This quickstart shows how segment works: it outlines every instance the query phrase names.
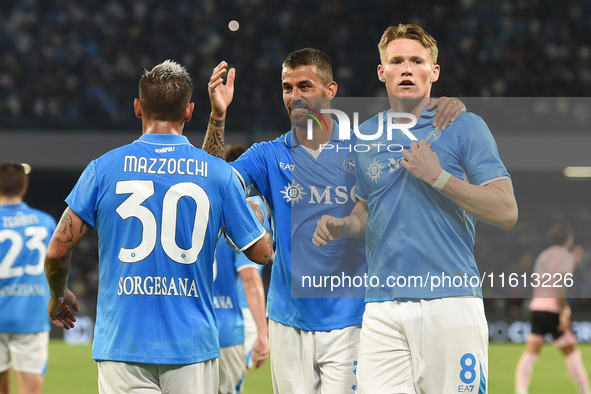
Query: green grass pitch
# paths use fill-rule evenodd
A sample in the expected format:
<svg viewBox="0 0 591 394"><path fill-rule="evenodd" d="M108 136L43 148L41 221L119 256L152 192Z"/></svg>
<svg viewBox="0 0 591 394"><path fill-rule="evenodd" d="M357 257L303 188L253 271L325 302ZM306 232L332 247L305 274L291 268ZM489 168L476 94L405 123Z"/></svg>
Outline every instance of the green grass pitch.
<svg viewBox="0 0 591 394"><path fill-rule="evenodd" d="M44 394L59 394L68 393L93 394L97 393L97 371L96 364L91 358L91 345L66 345L60 340L51 340L49 350L49 362L44 390ZM558 393L563 394L578 393L569 378L563 358L560 352L549 345L545 345L542 354L535 366L530 389L530 394ZM515 367L524 348L523 344L497 344L491 343L489 355L489 394L510 394L514 392L514 379ZM272 389L269 364L267 363L258 370L250 371L245 383L244 394L272 394ZM587 371L591 371L591 344L582 344L580 348ZM17 393L14 375L12 381L13 386L12 392Z"/></svg>

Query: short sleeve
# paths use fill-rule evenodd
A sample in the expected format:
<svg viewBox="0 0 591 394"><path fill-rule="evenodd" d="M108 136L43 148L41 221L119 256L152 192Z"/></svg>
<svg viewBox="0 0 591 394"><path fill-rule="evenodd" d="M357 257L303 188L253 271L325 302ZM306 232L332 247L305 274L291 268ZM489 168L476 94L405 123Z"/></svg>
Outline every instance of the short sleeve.
<svg viewBox="0 0 591 394"><path fill-rule="evenodd" d="M460 128L460 149L462 156L463 166L472 183L478 185L482 185L498 179L509 178L509 175L500 157L496 143L491 133L489 128L483 119L473 114L466 114L464 121Z"/></svg>
<svg viewBox="0 0 591 394"><path fill-rule="evenodd" d="M222 221L226 229L226 233L234 245L240 250L244 250L251 246L263 236L265 231L247 202L244 196L244 191L241 186L236 174L232 172L228 186L227 186L223 204Z"/></svg>
<svg viewBox="0 0 591 394"><path fill-rule="evenodd" d="M65 200L69 207L73 211L92 228L96 228L98 186L96 172L96 161L92 161L85 169L78 180L75 186L69 195Z"/></svg>
<svg viewBox="0 0 591 394"><path fill-rule="evenodd" d="M267 159L267 154L263 144L258 143L253 145L236 160L236 161L229 163L236 171L239 175L244 188L246 188L253 184L264 195L266 195L268 182Z"/></svg>

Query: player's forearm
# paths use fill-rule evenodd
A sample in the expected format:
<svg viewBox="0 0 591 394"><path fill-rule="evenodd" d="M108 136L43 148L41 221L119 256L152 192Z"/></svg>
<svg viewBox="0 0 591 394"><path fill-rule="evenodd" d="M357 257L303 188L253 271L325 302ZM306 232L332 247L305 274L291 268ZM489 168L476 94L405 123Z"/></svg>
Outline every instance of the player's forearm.
<svg viewBox="0 0 591 394"><path fill-rule="evenodd" d="M243 280L243 286L246 296L248 305L253 315L258 331L258 335L262 335L266 336L268 331L267 324L267 320L265 314L265 300L262 280L258 274Z"/></svg>
<svg viewBox="0 0 591 394"><path fill-rule="evenodd" d="M350 215L342 219L345 221L343 236L353 238L361 238L365 237L365 233L368 217L368 209L366 203L359 201L355 206Z"/></svg>
<svg viewBox="0 0 591 394"><path fill-rule="evenodd" d="M45 259L45 266L44 264L45 273L49 286L51 295L56 298L63 297L66 290L71 260L71 253L68 253L67 255L61 258L50 258L48 254Z"/></svg>
<svg viewBox="0 0 591 394"><path fill-rule="evenodd" d="M253 245L244 251L244 253L248 259L258 264L264 265L268 263L273 261L274 256L273 247L273 240L271 235L266 229L264 236L260 239Z"/></svg>
<svg viewBox="0 0 591 394"><path fill-rule="evenodd" d="M55 297L62 297L66 289L71 259L71 253L74 248L82 239L88 231L89 227L79 216L68 207L64 212L58 224L50 242L46 254L44 267L51 293Z"/></svg>
<svg viewBox="0 0 591 394"><path fill-rule="evenodd" d="M513 190L512 184L510 180L502 180L491 183L485 186L473 185L452 176L445 185L442 190L444 194L455 202L467 212L483 222L508 230L514 226L518 217L518 209Z"/></svg>
<svg viewBox="0 0 591 394"><path fill-rule="evenodd" d="M225 144L224 140L225 120L225 114L221 115L222 116L211 113L209 119L208 126L202 149L215 156L224 159L226 158Z"/></svg>

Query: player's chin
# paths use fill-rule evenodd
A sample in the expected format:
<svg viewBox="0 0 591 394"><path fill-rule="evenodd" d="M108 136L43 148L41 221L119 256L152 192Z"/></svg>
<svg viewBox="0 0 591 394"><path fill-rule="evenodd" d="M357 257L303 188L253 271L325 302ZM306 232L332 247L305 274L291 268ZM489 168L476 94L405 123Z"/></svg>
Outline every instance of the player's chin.
<svg viewBox="0 0 591 394"><path fill-rule="evenodd" d="M311 119L310 117L303 114L296 114L292 112L290 117L292 126L303 128L307 128L307 119Z"/></svg>

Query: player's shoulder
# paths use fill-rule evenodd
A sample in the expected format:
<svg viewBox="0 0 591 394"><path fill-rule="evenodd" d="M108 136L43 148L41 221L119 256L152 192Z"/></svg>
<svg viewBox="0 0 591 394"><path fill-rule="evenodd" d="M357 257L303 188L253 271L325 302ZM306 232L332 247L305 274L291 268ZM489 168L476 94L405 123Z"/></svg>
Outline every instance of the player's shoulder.
<svg viewBox="0 0 591 394"><path fill-rule="evenodd" d="M248 160L255 160L263 162L272 161L278 154L285 153L289 154L289 133L286 133L273 140L258 142L250 146L235 162L236 163Z"/></svg>
<svg viewBox="0 0 591 394"><path fill-rule="evenodd" d="M448 131L453 132L472 131L476 129L484 129L488 130L488 127L486 123L483 118L476 114L471 112L467 112L460 115L458 119L448 125Z"/></svg>
<svg viewBox="0 0 591 394"><path fill-rule="evenodd" d="M30 206L29 205L27 209L29 213L31 213L37 215L41 221L42 221L47 225L51 225L55 226L56 222L54 217L48 213L39 209Z"/></svg>
<svg viewBox="0 0 591 394"><path fill-rule="evenodd" d="M287 131L287 133L280 135L276 139L268 141L264 141L257 143L253 144L250 149L254 148L255 149L263 151L275 151L278 149L287 149L290 143L291 133Z"/></svg>
<svg viewBox="0 0 591 394"><path fill-rule="evenodd" d="M373 129L377 125L380 120L381 119L385 119L387 114L388 110L385 110L378 113L370 118L366 120L360 125L359 126L359 130L362 131L368 128Z"/></svg>

